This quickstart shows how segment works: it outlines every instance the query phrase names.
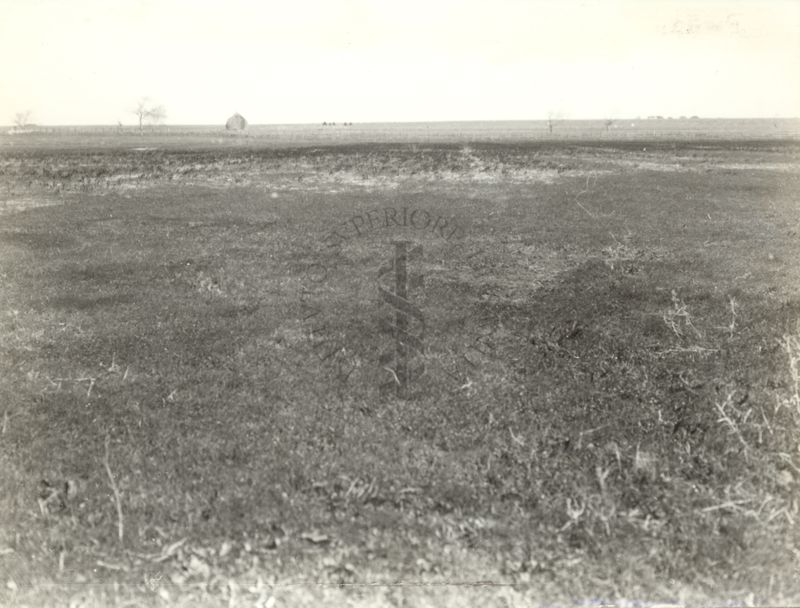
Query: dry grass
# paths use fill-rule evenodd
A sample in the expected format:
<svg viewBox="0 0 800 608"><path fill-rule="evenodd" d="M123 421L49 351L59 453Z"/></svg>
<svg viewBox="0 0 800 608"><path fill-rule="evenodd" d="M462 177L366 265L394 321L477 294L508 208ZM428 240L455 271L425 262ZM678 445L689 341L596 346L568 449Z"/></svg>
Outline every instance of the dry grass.
<svg viewBox="0 0 800 608"><path fill-rule="evenodd" d="M8 214L0 231L0 307L2 426L0 434L0 602L39 606L55 595L67 605L456 605L693 604L788 604L797 602L800 341L797 260L796 175L761 171L725 173L718 163L796 162L794 147L662 151L658 154L694 156L695 171L651 171L619 161L637 160L642 150L473 145L467 148L367 146L342 149L28 153L4 157L9 189L58 197L62 205ZM422 243L424 286L414 300L425 313L425 373L406 400L380 393L378 361L389 340L383 329L392 311L379 304L373 276L391 252L391 239L404 236ZM448 241L405 229L370 232L331 253L321 238L329 229L355 215L405 204L457 218L466 236Z"/></svg>

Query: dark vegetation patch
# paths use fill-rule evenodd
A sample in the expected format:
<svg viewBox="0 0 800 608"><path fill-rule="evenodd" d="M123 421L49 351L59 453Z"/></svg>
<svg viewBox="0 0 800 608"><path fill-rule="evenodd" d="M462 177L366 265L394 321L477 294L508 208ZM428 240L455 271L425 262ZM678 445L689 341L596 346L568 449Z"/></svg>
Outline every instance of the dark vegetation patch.
<svg viewBox="0 0 800 608"><path fill-rule="evenodd" d="M70 236L52 229L48 231L10 231L0 232L0 240L5 242L35 250L48 249L59 249L63 247L71 246L75 243L75 239Z"/></svg>
<svg viewBox="0 0 800 608"><path fill-rule="evenodd" d="M754 167L777 160L786 163L798 163L797 141L739 142L576 142L568 144L548 142L403 145L399 144L358 144L305 148L272 148L254 147L194 149L190 150L160 149L141 151L126 149L84 150L79 149L51 150L40 148L14 150L0 159L7 193L28 192L50 193L123 191L141 186L202 184L222 187L272 181L273 186L292 184L310 185L337 179L353 182L378 178L428 181L442 179L540 180L551 172L556 175L569 172L618 171L615 155L631 160L661 164L682 164L684 170L706 171L723 162L731 163L743 159Z"/></svg>
<svg viewBox="0 0 800 608"><path fill-rule="evenodd" d="M133 300L133 295L123 293L105 296L91 296L67 295L54 298L47 303L48 306L58 309L77 310L88 310L101 307L112 307L118 305L131 303Z"/></svg>

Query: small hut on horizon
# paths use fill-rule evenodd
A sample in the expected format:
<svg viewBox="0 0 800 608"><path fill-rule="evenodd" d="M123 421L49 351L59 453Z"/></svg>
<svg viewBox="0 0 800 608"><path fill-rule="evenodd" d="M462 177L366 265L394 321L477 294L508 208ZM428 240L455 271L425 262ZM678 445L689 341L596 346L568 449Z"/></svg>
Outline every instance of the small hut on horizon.
<svg viewBox="0 0 800 608"><path fill-rule="evenodd" d="M245 118L238 113L234 113L226 122L225 128L229 131L243 131L247 126L247 122Z"/></svg>

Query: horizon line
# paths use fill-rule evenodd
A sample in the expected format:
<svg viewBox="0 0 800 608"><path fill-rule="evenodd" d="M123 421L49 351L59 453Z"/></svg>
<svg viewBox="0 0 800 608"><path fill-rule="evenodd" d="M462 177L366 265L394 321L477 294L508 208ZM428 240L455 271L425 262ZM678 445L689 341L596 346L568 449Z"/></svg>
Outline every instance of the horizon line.
<svg viewBox="0 0 800 608"><path fill-rule="evenodd" d="M706 120L800 120L800 116L701 116L697 115L685 116L650 115L637 117L553 118L478 119L465 119L409 120L349 121L280 122L270 123L248 123L247 127L288 126L338 126L393 124L441 124L464 123L521 123L539 122L546 123L550 121L557 122L584 122L611 121L615 122L634 121ZM0 128L31 128L42 127L57 128L80 127L117 127L139 129L139 125L135 123L124 124L104 123L30 123L21 127L13 124L2 125ZM205 123L168 123L144 125L147 129L163 127L225 127L225 121Z"/></svg>

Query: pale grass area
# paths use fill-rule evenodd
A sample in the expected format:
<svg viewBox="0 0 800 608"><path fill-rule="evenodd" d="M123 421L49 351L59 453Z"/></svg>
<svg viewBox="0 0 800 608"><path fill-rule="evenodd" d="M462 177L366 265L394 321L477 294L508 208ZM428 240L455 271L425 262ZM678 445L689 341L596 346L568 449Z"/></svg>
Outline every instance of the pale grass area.
<svg viewBox="0 0 800 608"><path fill-rule="evenodd" d="M6 214L17 212L38 207L50 206L62 204L62 201L56 198L44 196L36 197L18 197L10 198L0 201L0 217Z"/></svg>

